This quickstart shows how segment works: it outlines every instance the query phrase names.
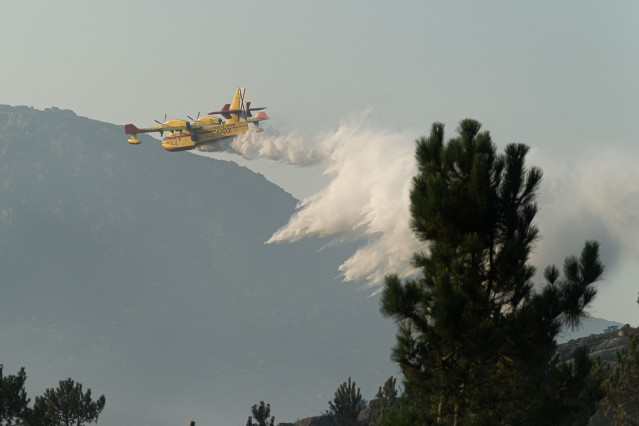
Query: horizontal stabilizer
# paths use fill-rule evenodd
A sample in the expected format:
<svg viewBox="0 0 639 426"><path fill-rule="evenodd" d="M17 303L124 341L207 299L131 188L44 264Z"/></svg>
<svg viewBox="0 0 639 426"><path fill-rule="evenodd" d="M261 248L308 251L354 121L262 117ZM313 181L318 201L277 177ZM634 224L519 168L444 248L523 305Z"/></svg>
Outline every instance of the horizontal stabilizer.
<svg viewBox="0 0 639 426"><path fill-rule="evenodd" d="M250 106L251 102L247 101L246 104L246 114L247 118L253 117L252 116L251 111L257 111L265 109L265 107L255 107L251 108Z"/></svg>
<svg viewBox="0 0 639 426"><path fill-rule="evenodd" d="M212 115L219 114L223 116L224 118L229 119L231 118L231 114L241 114L243 110L239 109L232 109L234 110L229 109L229 103L222 108L222 110L218 111L209 112L208 115ZM250 111L259 111L264 109L267 107L257 107L255 108L248 108L247 111L247 117L251 117ZM247 102L248 105L251 102Z"/></svg>
<svg viewBox="0 0 639 426"><path fill-rule="evenodd" d="M230 104L225 104L220 111L209 112L208 115L221 114L224 118L229 119L231 118L231 113L238 113L239 111L232 110L228 109L230 108Z"/></svg>

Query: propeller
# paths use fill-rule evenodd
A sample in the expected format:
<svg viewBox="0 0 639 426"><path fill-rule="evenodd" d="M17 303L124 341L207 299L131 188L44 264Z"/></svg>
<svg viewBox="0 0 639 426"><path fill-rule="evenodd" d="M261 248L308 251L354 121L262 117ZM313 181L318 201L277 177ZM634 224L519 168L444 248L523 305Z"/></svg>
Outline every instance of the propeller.
<svg viewBox="0 0 639 426"><path fill-rule="evenodd" d="M163 126L163 122L157 121L159 120L153 120L161 126ZM160 131L160 137L164 136L163 135L163 131L161 129ZM164 122L166 122L167 115L165 112L165 115Z"/></svg>
<svg viewBox="0 0 639 426"><path fill-rule="evenodd" d="M165 116L164 121L165 122L161 122L157 120L153 120L157 123L161 125L163 125L163 123L166 122L167 115L165 112Z"/></svg>
<svg viewBox="0 0 639 426"><path fill-rule="evenodd" d="M240 110L243 117L245 121L247 119L247 115L245 97L245 93L243 89L240 89Z"/></svg>
<svg viewBox="0 0 639 426"><path fill-rule="evenodd" d="M187 115L187 116L190 120L194 122L198 120L197 119L199 119L200 115L200 112L198 112L197 117L198 118L194 119L191 116Z"/></svg>

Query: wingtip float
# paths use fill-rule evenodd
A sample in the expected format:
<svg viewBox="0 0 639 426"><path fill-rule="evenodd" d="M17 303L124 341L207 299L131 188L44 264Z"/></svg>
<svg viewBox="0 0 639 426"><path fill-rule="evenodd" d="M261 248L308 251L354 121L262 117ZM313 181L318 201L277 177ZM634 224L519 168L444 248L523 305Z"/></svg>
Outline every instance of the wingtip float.
<svg viewBox="0 0 639 426"><path fill-rule="evenodd" d="M234 137L249 131L260 132L264 130L259 127L259 122L269 119L266 113L262 111L265 107L251 107L249 102L244 101L244 88L238 88L231 104L224 105L220 111L212 111L206 117L197 118L192 124L185 120L168 120L158 126L147 128L139 128L132 124L125 124L124 129L126 134L131 136L128 142L136 145L141 143L136 134L157 132L162 136L164 132L168 132L167 136L162 139L162 147L168 151L181 151L194 149L198 145L225 138ZM215 117L209 115L221 115L225 120ZM251 111L260 111L253 116ZM249 128L249 122L254 125Z"/></svg>

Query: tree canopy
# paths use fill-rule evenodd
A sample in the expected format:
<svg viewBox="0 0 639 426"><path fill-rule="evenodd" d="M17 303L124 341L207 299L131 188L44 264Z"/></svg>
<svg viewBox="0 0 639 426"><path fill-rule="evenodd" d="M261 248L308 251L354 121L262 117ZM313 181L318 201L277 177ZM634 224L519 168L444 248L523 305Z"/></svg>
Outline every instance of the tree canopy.
<svg viewBox="0 0 639 426"><path fill-rule="evenodd" d="M3 373L4 366L0 364L0 425L10 425L17 424L19 420L25 418L28 409L27 405L29 401L24 386L26 379L26 374L23 366L16 375L9 375L5 376Z"/></svg>
<svg viewBox="0 0 639 426"><path fill-rule="evenodd" d="M270 404L265 404L264 401L260 401L260 405L256 404L251 407L252 416L249 416L247 421L246 426L274 426L274 419L270 412ZM252 420L255 419L255 422Z"/></svg>
<svg viewBox="0 0 639 426"><path fill-rule="evenodd" d="M86 423L96 422L105 405L105 399L104 395L100 396L97 400L93 401L90 388L84 393L82 389L82 384L76 383L73 379L69 378L59 382L58 388L46 390L43 396L36 397L34 407L34 423L48 425L81 426Z"/></svg>
<svg viewBox="0 0 639 426"><path fill-rule="evenodd" d="M635 425L639 425L639 334L635 331L629 334L628 339L628 350L621 350L616 353L617 364L611 375L604 383L606 394L603 402L607 412L612 418L613 424Z"/></svg>
<svg viewBox="0 0 639 426"><path fill-rule="evenodd" d="M354 381L349 377L347 382L342 383L335 392L333 400L329 402L329 408L328 413L332 418L334 426L358 426L358 417L361 410L366 407L366 403L362 398L360 390Z"/></svg>
<svg viewBox="0 0 639 426"><path fill-rule="evenodd" d="M604 273L597 242L587 240L579 257L571 256L564 261L563 274L553 265L545 270L546 285L537 291L532 281L536 271L528 260L539 233L534 221L537 210L536 197L543 173L538 167L526 167L527 145L511 144L499 155L488 132L482 132L480 122L466 118L459 125L458 136L445 143L443 124L433 123L430 135L417 140L416 155L418 170L411 193L411 226L418 237L427 243L427 250L414 255L414 265L422 270L419 276L402 282L395 274L387 277L381 303L382 314L396 319L399 329L392 359L399 363L405 378L404 412L415 424L539 424L539 419L556 424L578 424L585 413L593 413L600 395L601 373L587 357L580 357L581 364L568 368L553 362L557 335L563 326L577 326L596 294L594 284Z"/></svg>

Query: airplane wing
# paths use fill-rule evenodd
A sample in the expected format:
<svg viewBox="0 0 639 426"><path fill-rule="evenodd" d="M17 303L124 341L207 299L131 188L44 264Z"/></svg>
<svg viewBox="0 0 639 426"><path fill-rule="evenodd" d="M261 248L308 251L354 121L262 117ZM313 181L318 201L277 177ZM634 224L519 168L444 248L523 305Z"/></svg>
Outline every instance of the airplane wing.
<svg viewBox="0 0 639 426"><path fill-rule="evenodd" d="M207 127L206 126L197 124L191 124L185 121L181 120L170 120L174 122L174 123L169 122L162 125L148 128L139 128L132 124L125 124L125 134L149 133L156 132L161 133L170 131L191 130L196 130Z"/></svg>
<svg viewBox="0 0 639 426"><path fill-rule="evenodd" d="M138 128L132 124L125 124L125 134L149 133L156 132L163 132L168 131L183 130L187 128L186 126L156 126L148 128Z"/></svg>

